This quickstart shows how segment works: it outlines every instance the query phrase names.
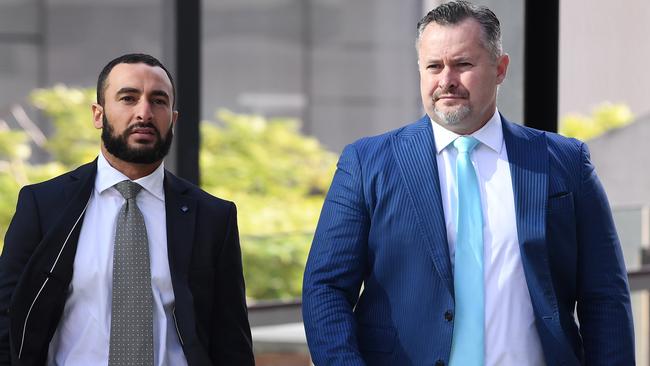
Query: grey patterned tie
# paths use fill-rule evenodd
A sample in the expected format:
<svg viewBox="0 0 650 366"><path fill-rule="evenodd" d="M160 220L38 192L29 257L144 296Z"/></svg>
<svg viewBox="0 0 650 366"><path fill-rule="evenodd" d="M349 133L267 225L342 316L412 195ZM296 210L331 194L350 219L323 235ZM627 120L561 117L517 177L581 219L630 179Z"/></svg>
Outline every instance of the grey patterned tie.
<svg viewBox="0 0 650 366"><path fill-rule="evenodd" d="M153 305L148 240L143 216L136 203L136 196L143 187L131 181L123 181L116 184L115 188L122 194L126 201L118 213L117 220L113 260L113 276L109 362L109 366L142 365L153 365Z"/></svg>

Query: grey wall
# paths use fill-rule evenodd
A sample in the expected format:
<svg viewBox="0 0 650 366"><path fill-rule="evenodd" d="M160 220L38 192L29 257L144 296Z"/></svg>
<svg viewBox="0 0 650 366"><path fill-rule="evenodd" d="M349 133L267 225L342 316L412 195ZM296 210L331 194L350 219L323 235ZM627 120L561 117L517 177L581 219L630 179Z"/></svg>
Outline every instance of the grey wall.
<svg viewBox="0 0 650 366"><path fill-rule="evenodd" d="M30 91L39 85L39 65L41 37L41 31L38 23L39 5L36 0L5 0L0 3L0 118L6 119L12 104L23 101Z"/></svg>
<svg viewBox="0 0 650 366"><path fill-rule="evenodd" d="M305 68L302 34L304 26L303 15L306 2L286 0L253 0L249 1L204 1L202 19L203 34L202 85L202 116L213 119L215 110L224 107L239 112L251 112L274 116L302 117L302 107L295 107L295 100L302 96Z"/></svg>
<svg viewBox="0 0 650 366"><path fill-rule="evenodd" d="M559 112L560 116L573 112L588 114L593 107L605 101L628 104L634 113L639 116L650 113L650 74L647 70L647 66L650 61L650 44L647 40L650 29L650 0L627 0L623 2L617 1L570 0L560 2L560 95Z"/></svg>
<svg viewBox="0 0 650 366"><path fill-rule="evenodd" d="M46 46L45 59L48 71L45 85L63 82L75 86L94 86L101 68L111 59L121 54L132 52L144 52L162 58L163 11L160 0L105 1L101 0L46 0L45 32Z"/></svg>
<svg viewBox="0 0 650 366"><path fill-rule="evenodd" d="M423 114L419 93L419 81L414 43L416 23L435 2L418 0L397 1L387 0L360 0L354 1L332 0L250 0L245 2L229 1L205 1L203 18L204 41L203 68L203 116L212 119L215 109L223 107L246 113L261 113L268 116L291 116L303 119L305 132L315 135L330 148L336 150L362 136L381 133L413 121ZM504 47L511 56L509 74L500 91L499 108L510 119L521 121L523 110L523 1L483 1L500 16L503 23Z"/></svg>
<svg viewBox="0 0 650 366"><path fill-rule="evenodd" d="M205 1L204 26L204 116L212 116L215 108L226 107L239 112L291 116L303 119L305 132L315 135L331 149L340 150L346 144L364 135L380 133L418 118L420 114L416 61L413 43L416 22L421 17L421 1L415 0L397 2L388 0L360 0L356 1L328 0L293 1L289 0L253 0L244 2Z"/></svg>
<svg viewBox="0 0 650 366"><path fill-rule="evenodd" d="M597 138L588 141L588 145L591 151L592 161L607 193L612 206L630 206L647 205L650 201L650 176L647 163L650 150L648 143L650 139L650 115L636 122L621 129L613 130Z"/></svg>
<svg viewBox="0 0 650 366"><path fill-rule="evenodd" d="M416 56L414 44L415 25L421 14L419 1L364 0L351 2L341 2L344 7L333 7L330 1L315 1L312 16L313 25L312 40L313 48L309 59L313 70L308 91L313 107L308 117L314 134L318 136L327 135L332 139L334 148L341 148L343 144L364 135L381 133L415 120L421 115ZM321 17L315 12L319 9L330 9Z"/></svg>

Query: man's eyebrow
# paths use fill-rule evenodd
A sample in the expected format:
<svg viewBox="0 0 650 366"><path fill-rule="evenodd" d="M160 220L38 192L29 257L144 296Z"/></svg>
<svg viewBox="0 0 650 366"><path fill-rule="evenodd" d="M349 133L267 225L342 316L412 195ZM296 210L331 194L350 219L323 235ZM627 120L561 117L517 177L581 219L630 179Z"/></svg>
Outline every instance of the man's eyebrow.
<svg viewBox="0 0 650 366"><path fill-rule="evenodd" d="M152 96L159 96L166 97L168 99L170 98L169 94L163 90L153 90L151 93Z"/></svg>
<svg viewBox="0 0 650 366"><path fill-rule="evenodd" d="M119 89L116 94L137 93L140 93L140 90L136 88L130 87L124 87L120 89Z"/></svg>

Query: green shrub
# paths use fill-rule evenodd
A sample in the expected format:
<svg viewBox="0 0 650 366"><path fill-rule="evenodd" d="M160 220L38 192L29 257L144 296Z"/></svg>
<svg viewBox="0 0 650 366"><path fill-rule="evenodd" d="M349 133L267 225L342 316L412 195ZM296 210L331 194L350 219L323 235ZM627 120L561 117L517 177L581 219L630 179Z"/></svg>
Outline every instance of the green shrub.
<svg viewBox="0 0 650 366"><path fill-rule="evenodd" d="M233 201L237 204L247 295L255 299L292 298L300 296L303 269L320 210L334 170L336 158L315 139L301 134L299 121L285 118L267 119L261 116L236 114L222 109L217 115L217 121L204 121L201 125L200 167L202 188L215 195ZM55 162L43 165L33 165L28 162L30 151L26 136L22 132L0 131L0 234L3 238L10 219L14 212L18 190L23 185L48 179L94 159L99 150L100 132L93 127L90 106L94 101L94 89L80 89L57 86L50 89L40 89L33 92L32 101L53 123L54 130L45 147Z"/></svg>

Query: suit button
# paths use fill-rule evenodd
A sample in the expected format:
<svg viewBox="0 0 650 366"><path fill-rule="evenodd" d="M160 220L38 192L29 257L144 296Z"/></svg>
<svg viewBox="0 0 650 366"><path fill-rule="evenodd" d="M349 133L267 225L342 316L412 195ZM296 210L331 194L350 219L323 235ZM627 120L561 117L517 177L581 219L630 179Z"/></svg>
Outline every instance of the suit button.
<svg viewBox="0 0 650 366"><path fill-rule="evenodd" d="M436 360L435 366L443 366L445 365L444 361L440 360L438 360L437 362Z"/></svg>
<svg viewBox="0 0 650 366"><path fill-rule="evenodd" d="M445 320L448 320L446 321L451 322L453 319L453 312L449 310L445 312L444 315Z"/></svg>

